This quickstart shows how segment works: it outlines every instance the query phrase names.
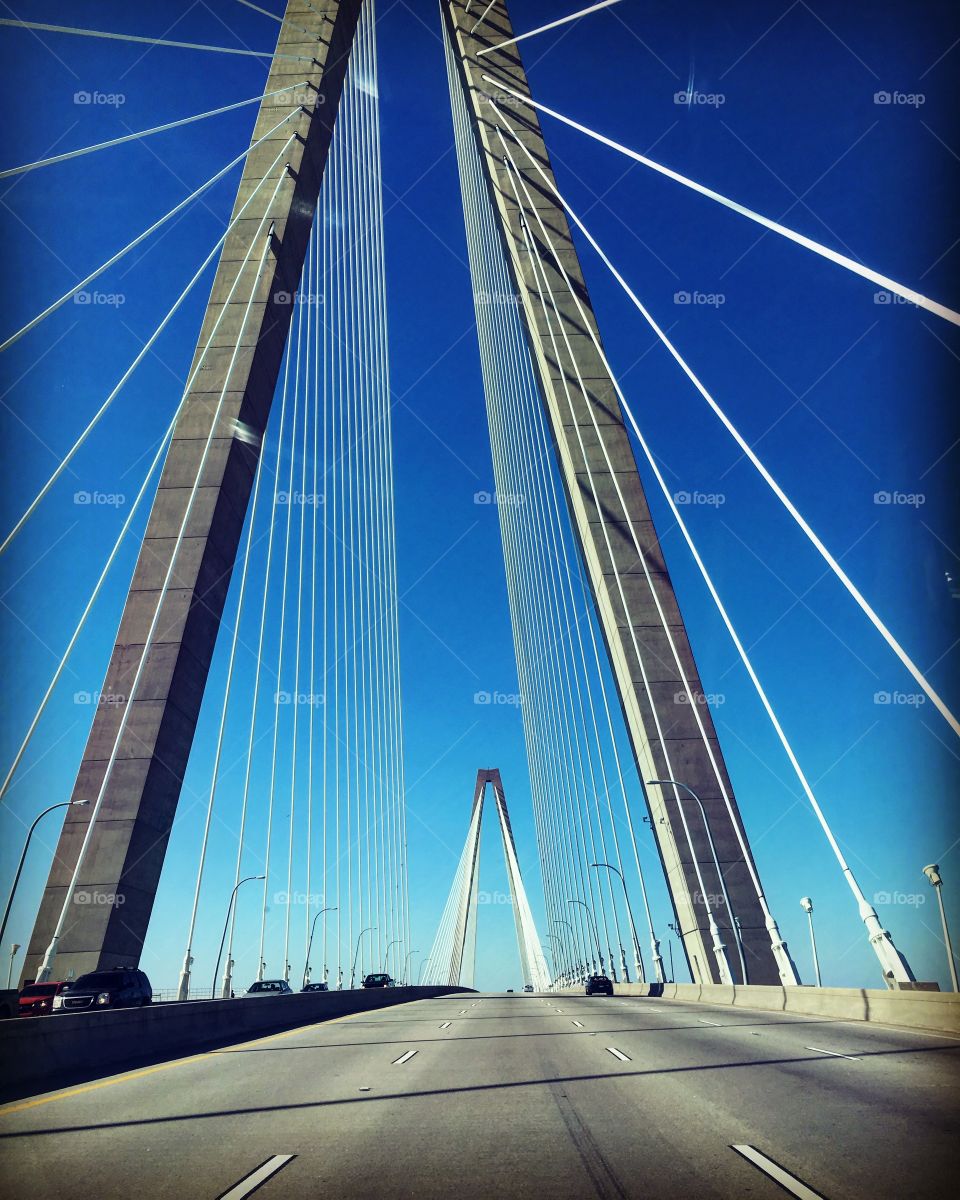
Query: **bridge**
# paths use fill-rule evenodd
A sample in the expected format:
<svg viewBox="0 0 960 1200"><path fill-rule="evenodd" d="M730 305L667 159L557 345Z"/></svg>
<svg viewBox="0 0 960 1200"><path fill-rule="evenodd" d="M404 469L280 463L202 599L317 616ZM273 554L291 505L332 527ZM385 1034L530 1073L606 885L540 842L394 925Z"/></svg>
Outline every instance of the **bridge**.
<svg viewBox="0 0 960 1200"><path fill-rule="evenodd" d="M779 379L722 316L723 293L676 288L674 318L645 278L658 236L742 247L768 298L750 290L749 319L810 287L804 330L855 304L882 316L901 371L918 338L953 355L960 315L936 263L854 252L804 200L770 208L763 190L649 145L627 104L605 113L583 85L621 39L675 75L644 39L641 6L622 0L559 7L520 0L444 0L425 8L364 0L230 1L214 28L185 12L156 34L87 27L4 16L4 40L72 65L84 55L124 55L118 80L140 69L196 85L206 62L257 85L187 116L154 85L145 120L84 141L71 130L0 171L9 196L71 195L71 222L90 224L81 268L42 274L13 299L0 350L10 378L12 454L60 340L95 316L62 383L77 400L35 418L46 458L23 458L0 537L6 611L32 638L5 730L0 809L12 850L0 942L21 987L64 984L59 1006L95 972L94 1008L3 1021L5 1177L52 1196L77 1179L94 1195L120 1195L135 1178L145 1195L428 1194L899 1196L950 1180L959 1007L948 907L956 821L935 788L955 786L958 736L949 480L957 444L931 414L922 471L912 444L882 461L924 485L891 487L801 395L772 426L730 389L730 363L711 357L720 325ZM828 449L767 435L798 406L871 475L877 513L927 520L883 544L909 575L911 547L937 542L936 597L921 616L825 508L855 505ZM393 210L458 260L470 338L434 346L450 282L406 262L420 299L397 306ZM437 454L463 465L495 553L452 564L474 521L405 585L406 569L455 505ZM773 576L783 554L807 580L782 616L762 612L728 534ZM406 617L470 679L473 713L465 733L437 736L455 696L427 651L407 653ZM740 533L710 481L714 443L744 480ZM418 392L455 349L457 374L442 386L442 433L416 414ZM718 85L698 90L693 64L672 102L684 120L726 104ZM420 211L406 197L445 160L460 190ZM153 1004L118 1005L108 982L133 968L150 976ZM547 46L570 55L566 93L533 88ZM430 165L399 194L388 164L413 164L408 138L429 143ZM847 668L869 678L876 713L856 731ZM879 78L829 23L803 3L793 15ZM871 104L912 120L927 96L878 90ZM615 211L615 191L628 175L650 189L644 213ZM796 608L828 634L824 667L789 619ZM74 92L78 110L125 106L121 85ZM439 87L394 71L426 46ZM461 458L475 452L482 403L490 490ZM189 152L194 186L165 166L164 139ZM431 453L415 452L399 418L408 413L429 433ZM397 366L422 349L430 364L398 392ZM421 583L437 596L427 622L407 600ZM512 671L501 692L463 659ZM883 395L884 368L866 359L861 387ZM727 74L778 25L756 28ZM690 143L721 135L746 142L718 119ZM868 334L816 366L829 375ZM480 853L493 822L504 858ZM154 190L148 157L175 177ZM617 172L601 196L590 170ZM459 646L443 636L467 612ZM285 994L242 996L256 982ZM843 790L829 778L851 756Z"/></svg>

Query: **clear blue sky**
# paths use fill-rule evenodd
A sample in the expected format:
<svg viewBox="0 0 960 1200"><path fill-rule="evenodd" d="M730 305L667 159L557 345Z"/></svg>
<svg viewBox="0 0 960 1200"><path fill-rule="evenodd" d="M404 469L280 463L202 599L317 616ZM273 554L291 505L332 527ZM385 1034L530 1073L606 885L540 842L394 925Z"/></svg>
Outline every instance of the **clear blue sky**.
<svg viewBox="0 0 960 1200"><path fill-rule="evenodd" d="M904 305L876 304L874 288L545 118L559 184L647 304L954 709L960 706L957 665L958 564L956 378L960 341L955 327ZM951 105L960 22L951 3L626 3L525 45L524 56L538 99L956 308L959 142ZM380 66L394 410L413 946L427 952L462 844L477 767L500 766L535 912L542 909L520 717L515 708L475 706L477 690L517 691L496 511L473 503L492 477L438 16L433 0L380 1ZM693 531L866 893L890 895L877 909L920 978L947 980L933 897L919 868L939 860L959 920L958 742L930 705L910 702L916 687L773 499L587 247L584 264L611 358L648 437L677 490L723 493L723 506L690 510ZM207 287L200 287L26 534L0 565L4 772L124 516L121 509L74 505L77 489L130 493L140 457L168 422L192 353ZM237 174L97 285L125 298L121 307L68 305L4 356L2 526L6 530L134 356L224 227ZM253 108L0 184L5 273L2 331L12 331L246 147ZM716 713L721 741L773 909L803 971L810 976L801 894L814 896L825 982L876 986L877 969L846 889L676 531L663 539L707 692L725 697ZM4 30L2 163L10 166L258 94L267 69L256 59ZM133 559L128 554L49 712L0 823L4 891L19 852L25 819L69 794L92 714L73 694L99 688ZM149 6L48 1L16 8L27 19L269 50L276 24L230 0ZM181 803L143 962L157 987L177 981L203 809ZM481 912L477 982L489 987L517 986L519 974L510 912L495 904ZM196 951L202 983L212 968L233 862L224 845L212 857ZM27 941L56 826L36 842L7 939ZM514 0L513 22L522 31L576 5ZM203 722L186 784L203 792L214 730ZM506 890L493 838L484 847L484 890ZM676 292L722 295L721 305L677 305ZM75 104L78 91L123 97L122 104ZM923 497L917 504L878 505L876 492ZM652 891L660 927L670 919L659 879ZM912 103L875 103L878 92L918 98ZM703 102L678 106L675 95L690 88ZM906 701L878 705L877 692Z"/></svg>

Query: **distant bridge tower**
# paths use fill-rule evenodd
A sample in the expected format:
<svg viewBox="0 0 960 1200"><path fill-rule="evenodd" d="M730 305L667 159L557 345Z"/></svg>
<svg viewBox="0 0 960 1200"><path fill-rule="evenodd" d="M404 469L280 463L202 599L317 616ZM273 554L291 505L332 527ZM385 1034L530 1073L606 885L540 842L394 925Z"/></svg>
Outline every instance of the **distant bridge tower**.
<svg viewBox="0 0 960 1200"><path fill-rule="evenodd" d="M484 802L488 785L492 786L504 851L510 895L516 929L523 981L541 991L550 986L551 980L522 879L500 773L498 769L481 769L478 773L467 838L425 971L425 982L456 986L473 986L474 978L479 872L479 848Z"/></svg>

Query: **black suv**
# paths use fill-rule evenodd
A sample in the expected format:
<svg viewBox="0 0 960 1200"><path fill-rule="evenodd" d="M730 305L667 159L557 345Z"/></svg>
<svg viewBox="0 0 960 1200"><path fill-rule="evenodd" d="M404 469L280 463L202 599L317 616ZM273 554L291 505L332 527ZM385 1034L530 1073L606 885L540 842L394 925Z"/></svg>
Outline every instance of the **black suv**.
<svg viewBox="0 0 960 1200"><path fill-rule="evenodd" d="M610 979L604 975L593 975L587 978L585 989L585 995L589 996L594 995L613 995L613 985Z"/></svg>
<svg viewBox="0 0 960 1200"><path fill-rule="evenodd" d="M303 992L308 992L329 991L328 983L324 981L307 983L301 990Z"/></svg>
<svg viewBox="0 0 960 1200"><path fill-rule="evenodd" d="M53 1011L59 1013L145 1006L152 1002L152 987L146 975L141 970L130 968L114 968L90 973L79 977L76 981L66 983L53 1001Z"/></svg>
<svg viewBox="0 0 960 1200"><path fill-rule="evenodd" d="M394 981L388 974L381 973L370 974L365 977L362 984L362 988L385 988L395 986Z"/></svg>

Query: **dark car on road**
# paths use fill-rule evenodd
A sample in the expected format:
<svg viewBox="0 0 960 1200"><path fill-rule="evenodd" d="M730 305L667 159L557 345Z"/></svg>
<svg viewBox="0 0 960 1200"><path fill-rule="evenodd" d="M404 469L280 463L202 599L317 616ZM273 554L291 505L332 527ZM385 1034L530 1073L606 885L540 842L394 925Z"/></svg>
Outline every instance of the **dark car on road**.
<svg viewBox="0 0 960 1200"><path fill-rule="evenodd" d="M282 980L257 980L246 991L246 996L289 995L293 993L288 981Z"/></svg>
<svg viewBox="0 0 960 1200"><path fill-rule="evenodd" d="M314 992L327 991L329 990L327 982L321 981L319 982L312 982L307 984L302 988L302 992Z"/></svg>
<svg viewBox="0 0 960 1200"><path fill-rule="evenodd" d="M152 987L147 977L142 971L132 968L116 968L89 973L64 984L61 991L53 999L53 1011L59 1013L147 1006L152 1002Z"/></svg>
<svg viewBox="0 0 960 1200"><path fill-rule="evenodd" d="M41 984L31 984L26 986L20 991L18 999L18 1016L25 1016L46 1015L52 1012L54 999L67 985L63 982L52 982Z"/></svg>
<svg viewBox="0 0 960 1200"><path fill-rule="evenodd" d="M586 996L597 995L613 996L613 985L610 979L604 975L593 975L587 978L585 989Z"/></svg>
<svg viewBox="0 0 960 1200"><path fill-rule="evenodd" d="M364 979L362 985L363 988L385 988L395 986L394 981L388 974L382 973L368 974Z"/></svg>

